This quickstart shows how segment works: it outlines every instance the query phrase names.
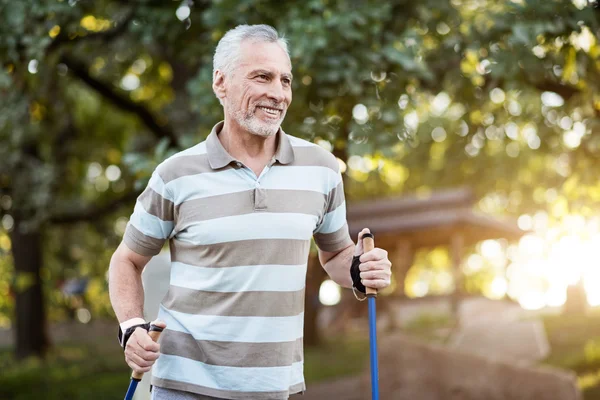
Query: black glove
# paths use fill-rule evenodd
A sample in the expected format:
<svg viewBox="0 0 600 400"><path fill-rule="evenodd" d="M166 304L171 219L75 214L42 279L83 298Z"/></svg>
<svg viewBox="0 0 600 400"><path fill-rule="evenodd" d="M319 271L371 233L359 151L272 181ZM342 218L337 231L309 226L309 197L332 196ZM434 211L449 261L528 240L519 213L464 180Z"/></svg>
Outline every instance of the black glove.
<svg viewBox="0 0 600 400"><path fill-rule="evenodd" d="M140 324L132 326L128 328L123 333L120 327L119 328L118 336L119 342L123 348L124 349L125 349L127 341L128 341L131 335L132 335L136 328L140 327L146 330L147 331L149 331L150 327L150 323L146 323L144 324Z"/></svg>
<svg viewBox="0 0 600 400"><path fill-rule="evenodd" d="M362 293L366 293L366 289L364 285L362 284L360 276L360 271L359 267L361 263L360 260L360 256L354 256L352 262L350 270L351 276L353 283L353 285L356 289L357 290Z"/></svg>

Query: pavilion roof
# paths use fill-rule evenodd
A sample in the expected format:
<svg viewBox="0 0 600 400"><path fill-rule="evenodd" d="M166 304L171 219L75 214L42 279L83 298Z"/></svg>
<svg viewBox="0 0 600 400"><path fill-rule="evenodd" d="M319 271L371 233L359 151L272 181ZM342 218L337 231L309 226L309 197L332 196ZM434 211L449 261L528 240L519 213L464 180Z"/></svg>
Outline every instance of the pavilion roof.
<svg viewBox="0 0 600 400"><path fill-rule="evenodd" d="M386 242L392 244L400 240L409 240L414 248L449 245L452 237L458 234L462 235L465 245L471 245L483 240L504 238L511 241L517 240L527 232L518 227L515 221L493 217L473 210L476 198L468 187L431 193L427 197L409 196L392 197L379 200L372 200L349 204L347 211L347 216L351 235L354 240L360 230L367 226L376 235L377 244L384 247Z"/></svg>

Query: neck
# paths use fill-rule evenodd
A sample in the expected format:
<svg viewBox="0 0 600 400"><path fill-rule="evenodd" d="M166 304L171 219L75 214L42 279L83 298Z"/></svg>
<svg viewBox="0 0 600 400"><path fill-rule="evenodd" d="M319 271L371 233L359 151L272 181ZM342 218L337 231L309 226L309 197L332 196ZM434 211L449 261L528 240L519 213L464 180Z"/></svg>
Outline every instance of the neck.
<svg viewBox="0 0 600 400"><path fill-rule="evenodd" d="M221 143L227 152L233 157L245 163L249 161L255 161L270 160L275 154L277 147L277 135L269 136L262 136L250 133L244 129L232 120L226 118L222 129L218 136Z"/></svg>

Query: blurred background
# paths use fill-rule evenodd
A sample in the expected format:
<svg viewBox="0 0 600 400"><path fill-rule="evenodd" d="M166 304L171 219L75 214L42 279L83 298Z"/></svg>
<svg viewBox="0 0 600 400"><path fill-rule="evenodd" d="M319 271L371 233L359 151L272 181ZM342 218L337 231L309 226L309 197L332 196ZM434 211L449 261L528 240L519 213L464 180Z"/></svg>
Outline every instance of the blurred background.
<svg viewBox="0 0 600 400"><path fill-rule="evenodd" d="M289 39L294 75L293 102L282 127L287 133L307 139L334 153L343 172L352 236L365 225L373 229L378 247L386 247L393 262L394 282L378 299L383 398L396 399L600 399L600 166L600 9L589 0L309 0L301 2L209 0L0 0L0 395L2 399L94 399L123 398L128 382L128 370L116 341L116 321L108 299L107 270L110 257L120 240L135 202L155 166L171 154L204 140L223 112L211 89L212 57L217 42L226 31L242 23L270 23ZM309 399L367 399L368 341L365 305L327 279L312 252L306 290L305 367ZM169 254L152 261L150 284L165 281ZM161 301L158 289L149 302Z"/></svg>

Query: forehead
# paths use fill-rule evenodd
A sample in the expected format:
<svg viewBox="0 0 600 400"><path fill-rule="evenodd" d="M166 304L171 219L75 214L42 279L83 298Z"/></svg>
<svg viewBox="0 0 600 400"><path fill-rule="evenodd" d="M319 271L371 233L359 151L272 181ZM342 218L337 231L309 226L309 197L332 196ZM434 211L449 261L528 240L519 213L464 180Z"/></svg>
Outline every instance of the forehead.
<svg viewBox="0 0 600 400"><path fill-rule="evenodd" d="M265 69L282 74L284 73L291 74L291 64L288 56L279 44L273 43L243 41L240 50L239 67L245 69Z"/></svg>

